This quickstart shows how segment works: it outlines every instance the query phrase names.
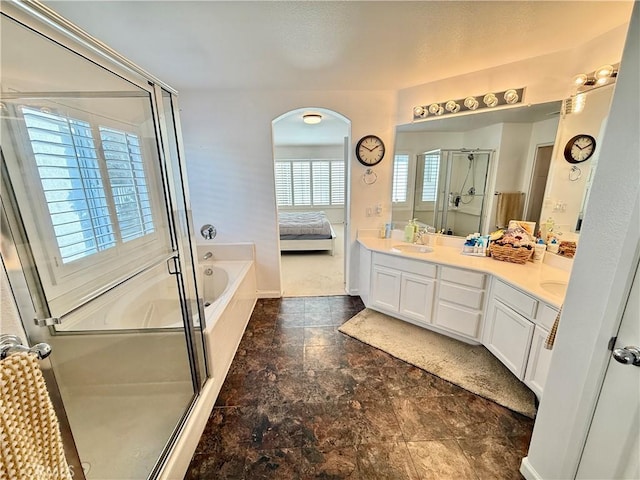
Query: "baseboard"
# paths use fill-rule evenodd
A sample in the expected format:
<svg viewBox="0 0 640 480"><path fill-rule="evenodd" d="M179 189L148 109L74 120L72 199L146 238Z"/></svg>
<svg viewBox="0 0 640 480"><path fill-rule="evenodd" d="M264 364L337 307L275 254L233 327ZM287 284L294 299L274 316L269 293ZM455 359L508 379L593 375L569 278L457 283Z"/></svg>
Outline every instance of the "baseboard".
<svg viewBox="0 0 640 480"><path fill-rule="evenodd" d="M258 290L257 293L257 298L280 298L282 297L282 293L279 289L278 291L272 290Z"/></svg>
<svg viewBox="0 0 640 480"><path fill-rule="evenodd" d="M196 402L180 432L178 439L169 453L162 469L157 478L161 480L182 480L185 476L192 458L205 427L211 411L215 403L218 393L215 389L213 380L209 379L205 384Z"/></svg>
<svg viewBox="0 0 640 480"><path fill-rule="evenodd" d="M528 457L523 457L520 468L520 473L524 476L526 480L543 480L542 478L536 471L528 460Z"/></svg>

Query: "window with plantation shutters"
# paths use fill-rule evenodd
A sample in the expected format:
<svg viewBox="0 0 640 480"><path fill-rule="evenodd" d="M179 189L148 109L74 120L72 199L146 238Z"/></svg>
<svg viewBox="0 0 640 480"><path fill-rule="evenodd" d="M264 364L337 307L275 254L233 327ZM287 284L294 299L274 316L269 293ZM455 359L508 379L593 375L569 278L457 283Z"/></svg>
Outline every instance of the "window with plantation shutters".
<svg viewBox="0 0 640 480"><path fill-rule="evenodd" d="M440 159L440 154L425 154L423 177L422 202L435 202L437 197L437 193Z"/></svg>
<svg viewBox="0 0 640 480"><path fill-rule="evenodd" d="M68 264L93 255L115 249L120 245L155 232L152 210L138 136L133 133L97 125L84 120L42 109L23 106L21 110L56 242L61 263Z"/></svg>
<svg viewBox="0 0 640 480"><path fill-rule="evenodd" d="M397 204L400 203L406 203L408 199L409 163L409 154L396 154L394 158L392 192L392 202Z"/></svg>
<svg viewBox="0 0 640 480"><path fill-rule="evenodd" d="M276 198L279 207L315 207L338 206L344 205L345 186L344 179L344 161L340 160L277 160L275 164L275 176Z"/></svg>
<svg viewBox="0 0 640 480"><path fill-rule="evenodd" d="M123 243L143 236L154 231L151 208L138 137L134 134L100 126L99 129L110 186L121 237Z"/></svg>

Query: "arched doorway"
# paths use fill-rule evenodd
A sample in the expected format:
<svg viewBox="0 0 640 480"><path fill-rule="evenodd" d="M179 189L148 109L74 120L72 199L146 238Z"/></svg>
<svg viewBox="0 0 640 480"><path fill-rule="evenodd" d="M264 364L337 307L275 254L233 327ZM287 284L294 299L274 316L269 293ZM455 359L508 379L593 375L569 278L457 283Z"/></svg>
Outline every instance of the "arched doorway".
<svg viewBox="0 0 640 480"><path fill-rule="evenodd" d="M345 240L348 236L349 198L349 151L351 122L341 114L324 108L302 108L286 112L272 122L273 144L274 176L279 223L281 288L282 295L287 297L306 296L341 295L345 293L346 270L348 251L345 247Z"/></svg>

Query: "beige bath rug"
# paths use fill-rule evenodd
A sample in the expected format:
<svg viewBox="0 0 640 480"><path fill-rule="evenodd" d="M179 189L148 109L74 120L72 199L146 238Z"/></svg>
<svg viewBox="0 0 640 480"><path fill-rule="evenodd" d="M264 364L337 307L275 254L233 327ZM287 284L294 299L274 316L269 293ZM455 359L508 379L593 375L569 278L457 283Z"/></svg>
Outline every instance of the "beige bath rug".
<svg viewBox="0 0 640 480"><path fill-rule="evenodd" d="M461 387L469 391L531 418L536 415L535 395L482 345L473 346L366 308L343 324L339 331Z"/></svg>

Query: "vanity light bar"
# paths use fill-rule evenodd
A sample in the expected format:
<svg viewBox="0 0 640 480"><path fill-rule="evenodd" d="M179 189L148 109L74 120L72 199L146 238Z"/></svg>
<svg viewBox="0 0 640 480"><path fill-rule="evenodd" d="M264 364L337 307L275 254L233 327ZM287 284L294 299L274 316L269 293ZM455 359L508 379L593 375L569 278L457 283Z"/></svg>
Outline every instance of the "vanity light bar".
<svg viewBox="0 0 640 480"><path fill-rule="evenodd" d="M416 106L413 109L413 120L416 121L431 117L436 117L499 107L510 105L523 104L524 98L525 87L512 89L499 92L489 92L483 95L471 96L461 99L451 100Z"/></svg>

